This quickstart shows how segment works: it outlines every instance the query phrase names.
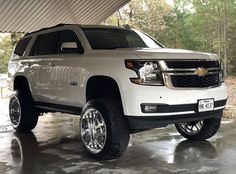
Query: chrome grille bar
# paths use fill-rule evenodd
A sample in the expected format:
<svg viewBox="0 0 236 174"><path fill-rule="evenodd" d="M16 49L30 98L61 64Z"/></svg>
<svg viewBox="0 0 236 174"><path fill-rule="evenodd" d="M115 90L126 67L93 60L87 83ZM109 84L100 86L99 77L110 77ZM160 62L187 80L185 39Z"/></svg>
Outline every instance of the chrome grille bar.
<svg viewBox="0 0 236 174"><path fill-rule="evenodd" d="M197 64L201 64L205 65L208 63L213 63L207 66L212 68L199 67L193 68L189 68L183 63L187 62L187 65L190 65L191 60L178 60L178 68L169 68L167 64L168 60L166 61L162 60L164 61L159 61L159 66L161 69L162 74L165 85L170 88L210 88L218 86L220 86L222 82L223 72L220 66L213 67L215 66L213 65L220 65L220 63L215 61L211 61L203 62L207 60L199 60ZM202 76L201 76L196 72L200 69L198 68L206 70L206 74ZM179 67L181 66L181 61L183 65L183 68ZM197 61L193 60L193 63ZM189 80L189 84L188 86L188 82ZM188 79L188 81L185 80ZM182 82L182 87L181 85Z"/></svg>

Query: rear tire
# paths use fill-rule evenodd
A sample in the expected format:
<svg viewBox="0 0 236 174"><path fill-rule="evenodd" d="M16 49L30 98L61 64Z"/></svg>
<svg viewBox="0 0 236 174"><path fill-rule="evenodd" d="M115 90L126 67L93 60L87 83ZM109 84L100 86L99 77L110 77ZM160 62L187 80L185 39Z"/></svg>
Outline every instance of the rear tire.
<svg viewBox="0 0 236 174"><path fill-rule="evenodd" d="M185 123L175 124L176 128L181 135L187 139L193 141L202 141L207 139L210 138L216 134L220 126L221 122L221 118L223 114L223 110L222 112L219 112L216 118L212 118L201 121L194 121Z"/></svg>
<svg viewBox="0 0 236 174"><path fill-rule="evenodd" d="M130 136L130 132L128 127L128 123L123 114L121 103L111 99L95 99L97 100L92 100L87 103L83 110L81 114L81 120L80 125L81 131L81 136L83 144L91 156L97 159L102 160L106 160L115 159L121 156L127 148Z"/></svg>
<svg viewBox="0 0 236 174"><path fill-rule="evenodd" d="M28 132L35 128L36 124L37 125L39 113L36 110L33 105L33 100L29 92L27 91L22 92L19 90L15 90L13 94L11 95L9 105L9 114L11 123L14 129L18 132Z"/></svg>

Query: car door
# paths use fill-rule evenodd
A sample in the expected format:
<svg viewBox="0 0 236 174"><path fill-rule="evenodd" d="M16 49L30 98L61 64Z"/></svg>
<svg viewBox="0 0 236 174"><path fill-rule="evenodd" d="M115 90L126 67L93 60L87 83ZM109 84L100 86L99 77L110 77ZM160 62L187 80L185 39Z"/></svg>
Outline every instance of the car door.
<svg viewBox="0 0 236 174"><path fill-rule="evenodd" d="M52 69L51 65L54 59L56 52L56 48L58 37L60 33L60 32L55 31L57 32L51 32L39 35L37 37L32 49L29 57L33 60L30 67L33 72L35 72L33 77L32 77L35 82L33 86L31 86L33 92L33 96L36 101L51 103L54 101L55 95L52 82L51 81L51 75Z"/></svg>
<svg viewBox="0 0 236 174"><path fill-rule="evenodd" d="M69 29L67 30L61 30L59 38L57 44L56 55L52 64L51 78L51 82L54 90L53 92L55 96L55 101L57 104L81 107L83 102L79 94L80 89L82 88L81 83L83 79L83 74L87 72L81 67L81 61L84 57L83 50L81 43L79 39L74 31ZM69 46L68 48L62 48L63 44Z"/></svg>

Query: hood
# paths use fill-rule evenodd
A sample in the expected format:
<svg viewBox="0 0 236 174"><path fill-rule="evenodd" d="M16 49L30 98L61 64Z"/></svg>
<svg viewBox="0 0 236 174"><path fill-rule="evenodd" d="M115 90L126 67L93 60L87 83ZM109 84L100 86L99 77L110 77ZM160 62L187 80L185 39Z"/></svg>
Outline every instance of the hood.
<svg viewBox="0 0 236 174"><path fill-rule="evenodd" d="M125 58L136 56L141 59L186 59L203 59L214 60L218 60L218 56L215 54L200 52L193 51L180 49L159 48L156 49L146 48L144 49L124 49L104 50L100 50L99 49L98 54L109 55L119 55Z"/></svg>

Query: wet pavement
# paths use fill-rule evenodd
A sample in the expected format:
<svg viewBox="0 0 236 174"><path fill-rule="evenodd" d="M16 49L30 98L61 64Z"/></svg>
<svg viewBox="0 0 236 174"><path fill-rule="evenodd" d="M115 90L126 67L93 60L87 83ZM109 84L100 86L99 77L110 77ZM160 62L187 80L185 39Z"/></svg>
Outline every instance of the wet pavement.
<svg viewBox="0 0 236 174"><path fill-rule="evenodd" d="M221 128L216 136L215 136L208 141L195 143L187 141L178 134L173 126L161 129L157 129L132 135L129 146L123 156L116 160L102 162L91 159L82 146L79 134L79 118L75 116L57 113L55 114L50 114L40 117L37 127L29 134L23 134L15 133L11 127L7 113L8 107L7 100L0 100L0 174L58 174L63 173L70 174L74 173L79 174L138 174L142 173L147 174L171 174L175 173L188 174L236 174L236 121L230 120L223 120Z"/></svg>

